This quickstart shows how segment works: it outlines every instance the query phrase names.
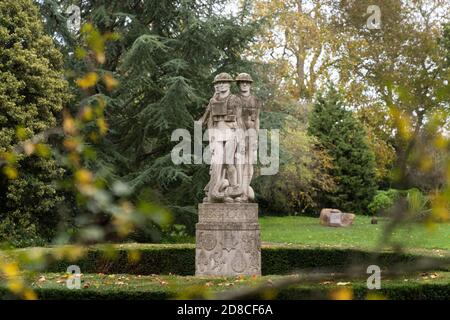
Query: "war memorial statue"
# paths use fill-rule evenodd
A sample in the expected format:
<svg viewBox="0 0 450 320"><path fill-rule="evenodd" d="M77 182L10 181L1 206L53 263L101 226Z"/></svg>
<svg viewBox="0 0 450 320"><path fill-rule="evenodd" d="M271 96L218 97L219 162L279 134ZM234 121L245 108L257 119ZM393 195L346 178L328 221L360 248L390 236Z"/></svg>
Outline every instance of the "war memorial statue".
<svg viewBox="0 0 450 320"><path fill-rule="evenodd" d="M209 103L203 116L200 120L207 128L211 154L210 179L205 188L205 197L199 207L199 221L196 226L196 275L232 276L241 275L261 275L260 230L258 220L258 206L255 202L255 196L250 184L253 176L253 166L256 162L257 150L257 139L259 128L259 118L261 105L258 99L251 94L252 79L250 75L244 73L240 74L234 79L227 73L219 73L214 80L215 92ZM239 93L235 95L231 93L231 86L235 81L238 85Z"/></svg>

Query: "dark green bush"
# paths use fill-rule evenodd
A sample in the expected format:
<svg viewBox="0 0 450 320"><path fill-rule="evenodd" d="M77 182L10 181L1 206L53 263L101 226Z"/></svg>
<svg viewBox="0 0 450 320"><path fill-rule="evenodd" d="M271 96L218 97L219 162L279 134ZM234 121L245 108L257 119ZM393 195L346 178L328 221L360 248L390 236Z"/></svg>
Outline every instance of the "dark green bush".
<svg viewBox="0 0 450 320"><path fill-rule="evenodd" d="M383 216L390 215L394 206L400 199L404 200L406 205L404 213L408 213L410 217L415 220L423 220L428 217L430 210L430 204L428 196L426 195L420 190L416 188L405 190L390 189L385 191L380 189L373 198L372 202L367 206L371 215L378 215Z"/></svg>
<svg viewBox="0 0 450 320"><path fill-rule="evenodd" d="M375 293L381 295L390 300L448 300L450 297L450 284L446 283L440 284L420 284L414 283L410 284L406 283L401 285L395 284L382 286L382 288L374 292L370 290L365 286L358 284L353 286L353 299L358 300L362 300L366 299L369 293ZM330 299L330 291L326 289L311 285L308 287L294 286L281 290L275 299L284 300L317 299Z"/></svg>
<svg viewBox="0 0 450 320"><path fill-rule="evenodd" d="M378 190L372 200L368 206L369 213L372 215L383 215L391 209L395 202L398 198L400 194L399 190L393 189L387 190Z"/></svg>
<svg viewBox="0 0 450 320"><path fill-rule="evenodd" d="M39 299L48 300L161 300L170 299L176 296L178 293L167 287L161 287L160 289L144 290L135 289L131 290L124 288L108 288L103 287L78 290L70 290L64 287L56 288L36 288L35 290L38 295ZM450 283L430 284L406 283L402 284L394 283L386 283L380 290L376 290L376 294L383 295L385 298L393 300L450 300ZM295 285L282 289L278 292L274 298L278 300L324 299L330 299L330 291L337 288L334 286L326 286L306 283L308 284ZM356 283L352 285L353 293L353 299L358 300L366 299L368 294L374 292L367 289L368 288L360 283ZM0 299L16 299L6 288L0 286ZM264 299L264 293L260 293L247 298L256 299Z"/></svg>
<svg viewBox="0 0 450 320"><path fill-rule="evenodd" d="M68 266L74 264L78 265L84 273L99 273L110 274L119 273L147 275L158 274L194 275L195 271L195 245L142 245L137 249L132 246L126 246L115 251L94 247L82 258L75 261L67 260L51 262L45 269L46 272L65 272ZM332 249L289 247L262 247L262 275L287 274L298 269L317 268L336 268L341 269L354 263L374 264L374 253L364 251L348 249ZM415 263L421 256L410 254L400 254L389 252L383 252L377 254L377 264L383 268L399 263ZM129 259L131 252L139 252L140 261ZM34 267L42 269L41 265Z"/></svg>

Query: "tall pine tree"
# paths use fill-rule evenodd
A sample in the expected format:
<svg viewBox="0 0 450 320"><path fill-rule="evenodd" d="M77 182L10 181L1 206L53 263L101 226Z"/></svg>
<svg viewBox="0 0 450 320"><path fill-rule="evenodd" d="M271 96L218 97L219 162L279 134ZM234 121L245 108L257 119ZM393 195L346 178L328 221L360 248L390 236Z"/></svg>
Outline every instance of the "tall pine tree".
<svg viewBox="0 0 450 320"><path fill-rule="evenodd" d="M256 29L254 25L247 24L243 18L223 15L228 0L188 0L110 1L92 0L80 2L82 23L90 22L102 32L118 32L121 36L120 40L108 45L106 49L106 62L98 72L111 72L120 82L119 90L110 93L100 83L96 88L97 94L107 96L107 112L110 129L106 139L97 146L101 160L94 163L98 170L102 169L100 165L109 169L104 172L113 172L112 177L127 181L133 186L136 194L145 189L151 189L158 200L169 207L181 217L191 216L178 222L189 223L192 232L195 220L195 205L203 196L203 187L207 183L208 173L206 166L177 166L172 163L170 153L175 143L170 141L172 131L177 128L193 129L194 120L199 118L213 93L212 80L215 74L222 71L249 72L250 65L242 59L241 54L251 40ZM47 31L60 40L62 51L67 53L67 67L83 68L83 64L70 54L80 42L77 36L67 32L65 10L73 1L44 0L41 9L47 21Z"/></svg>
<svg viewBox="0 0 450 320"><path fill-rule="evenodd" d="M365 131L363 127L354 116L350 110L346 110L340 94L334 88L330 88L327 93L319 95L312 111L308 130L310 134L318 138L321 145L333 159L333 167L329 170L336 183L336 188L334 192L324 194L324 206L338 208L347 212L366 213L366 209L373 196L376 189L375 166L374 155L368 145Z"/></svg>

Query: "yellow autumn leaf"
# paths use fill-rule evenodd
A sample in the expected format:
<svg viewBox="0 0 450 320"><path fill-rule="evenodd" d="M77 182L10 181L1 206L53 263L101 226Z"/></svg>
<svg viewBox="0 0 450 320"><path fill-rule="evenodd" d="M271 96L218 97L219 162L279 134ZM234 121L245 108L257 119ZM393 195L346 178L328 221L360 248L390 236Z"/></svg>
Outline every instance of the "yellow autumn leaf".
<svg viewBox="0 0 450 320"><path fill-rule="evenodd" d="M69 247L68 247L66 252L65 253L65 254L68 258L71 261L75 261L79 259L86 253L86 249L84 247L80 246L71 246Z"/></svg>
<svg viewBox="0 0 450 320"><path fill-rule="evenodd" d="M38 299L37 295L34 291L30 289L26 289L23 294L24 299L27 300L36 300Z"/></svg>
<svg viewBox="0 0 450 320"><path fill-rule="evenodd" d="M46 158L50 157L51 153L51 150L49 146L45 144L38 144L35 146L37 155L38 155L41 157Z"/></svg>
<svg viewBox="0 0 450 320"><path fill-rule="evenodd" d="M28 141L25 141L23 144L23 148L26 155L29 156L35 151L35 146L32 142Z"/></svg>
<svg viewBox="0 0 450 320"><path fill-rule="evenodd" d="M97 142L99 140L99 136L96 132L92 132L88 135L90 140L94 142Z"/></svg>
<svg viewBox="0 0 450 320"><path fill-rule="evenodd" d="M13 180L18 178L18 172L16 168L7 165L3 168L3 172L6 176L8 179Z"/></svg>
<svg viewBox="0 0 450 320"><path fill-rule="evenodd" d="M93 175L92 174L89 170L85 169L79 169L75 174L75 178L76 182L83 185L91 183L93 179Z"/></svg>
<svg viewBox="0 0 450 320"><path fill-rule="evenodd" d="M330 298L334 300L351 300L353 297L353 293L352 289L348 288L341 288L343 289L338 289L331 292L330 294Z"/></svg>
<svg viewBox="0 0 450 320"><path fill-rule="evenodd" d="M78 59L83 59L87 54L86 50L80 47L77 47L75 50L75 57Z"/></svg>
<svg viewBox="0 0 450 320"><path fill-rule="evenodd" d="M2 266L3 273L8 277L14 277L18 276L19 272L19 268L17 263L7 263Z"/></svg>
<svg viewBox="0 0 450 320"><path fill-rule="evenodd" d="M95 86L98 81L98 77L97 73L93 72L89 72L89 73L84 76L84 77L79 79L76 81L78 86L83 89L86 89Z"/></svg>
<svg viewBox="0 0 450 320"><path fill-rule="evenodd" d="M99 129L101 135L105 135L106 134L108 130L108 126L107 123L104 118L100 118L98 119L97 120L97 125Z"/></svg>
<svg viewBox="0 0 450 320"><path fill-rule="evenodd" d="M139 262L141 257L140 252L137 250L132 250L128 252L128 261L133 264Z"/></svg>
<svg viewBox="0 0 450 320"><path fill-rule="evenodd" d="M76 165L74 166L79 166L80 162L80 157L77 153L73 152L71 152L68 157L68 158L72 164Z"/></svg>
<svg viewBox="0 0 450 320"><path fill-rule="evenodd" d="M105 74L103 78L105 84L108 91L112 91L113 90L118 86L119 82L110 74Z"/></svg>
<svg viewBox="0 0 450 320"><path fill-rule="evenodd" d="M10 152L1 152L0 154L0 158L5 160L6 162L11 163L15 163L17 161L17 157L14 153Z"/></svg>
<svg viewBox="0 0 450 320"><path fill-rule="evenodd" d="M71 138L67 138L69 139L65 139L63 143L64 147L69 151L72 151L76 150L79 145L79 143L77 139Z"/></svg>
<svg viewBox="0 0 450 320"><path fill-rule="evenodd" d="M70 135L73 135L77 133L77 129L76 126L75 121L71 115L66 111L64 111L63 116L64 120L63 121L63 128L64 132Z"/></svg>
<svg viewBox="0 0 450 320"><path fill-rule="evenodd" d="M16 128L16 134L20 141L21 140L25 140L28 136L26 129L23 127L20 126Z"/></svg>
<svg viewBox="0 0 450 320"><path fill-rule="evenodd" d="M117 32L108 32L104 34L104 39L107 41L116 41L120 39L121 37L119 33Z"/></svg>
<svg viewBox="0 0 450 320"><path fill-rule="evenodd" d="M105 63L106 59L104 52L100 52L96 53L96 59L98 63L103 64Z"/></svg>
<svg viewBox="0 0 450 320"><path fill-rule="evenodd" d="M435 147L441 150L445 150L448 146L449 140L444 137L441 135L440 135L436 137L434 141L434 145L437 146Z"/></svg>
<svg viewBox="0 0 450 320"><path fill-rule="evenodd" d="M92 24L91 23L87 23L83 25L80 31L82 33L89 33L93 31L94 29Z"/></svg>
<svg viewBox="0 0 450 320"><path fill-rule="evenodd" d="M386 297L381 294L373 292L369 292L366 297L366 300L386 300Z"/></svg>
<svg viewBox="0 0 450 320"><path fill-rule="evenodd" d="M93 112L92 108L93 107L87 106L83 108L81 116L84 121L91 121L93 118Z"/></svg>
<svg viewBox="0 0 450 320"><path fill-rule="evenodd" d="M15 279L11 281L9 281L7 286L10 291L16 294L18 294L24 289L24 285L23 285L22 281L18 280L19 279Z"/></svg>

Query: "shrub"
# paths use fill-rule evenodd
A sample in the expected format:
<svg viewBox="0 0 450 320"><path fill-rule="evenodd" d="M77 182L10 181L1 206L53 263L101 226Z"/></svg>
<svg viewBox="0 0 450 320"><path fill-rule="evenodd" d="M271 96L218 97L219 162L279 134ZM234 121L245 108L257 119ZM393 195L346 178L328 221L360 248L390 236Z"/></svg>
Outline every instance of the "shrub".
<svg viewBox="0 0 450 320"><path fill-rule="evenodd" d="M47 272L64 272L69 265L74 264L79 265L83 273L102 273L106 274L117 273L138 274L142 275L161 274L191 275L195 274L195 244L168 245L164 244L152 245L125 244L117 247L112 256L111 247L100 246L91 248L83 258L75 260L55 261L45 268ZM329 267L342 269L356 262L372 264L374 256L372 252L349 249L310 248L275 246L273 247L263 247L261 254L263 275L278 274L287 274L299 269ZM414 264L420 259L419 255L382 252L377 255L377 263L382 268L399 263ZM139 261L129 258L137 253L140 258ZM43 266L25 265L33 269ZM53 249L47 249L50 257Z"/></svg>
<svg viewBox="0 0 450 320"><path fill-rule="evenodd" d="M404 209L413 220L422 220L427 218L431 211L430 208L430 198L417 188L411 188L413 189L403 190L390 189L386 191L378 191L371 202L368 207L370 214L375 215L391 215L393 207L399 199L404 199L406 206Z"/></svg>
<svg viewBox="0 0 450 320"><path fill-rule="evenodd" d="M399 191L394 189L390 189L386 191L378 190L374 197L368 206L369 213L372 215L383 215L389 211L392 207L399 196Z"/></svg>
<svg viewBox="0 0 450 320"><path fill-rule="evenodd" d="M413 188L407 191L406 197L408 205L409 212L413 218L419 220L423 220L427 218L431 212L430 206L430 202L429 197L425 195L418 189Z"/></svg>

